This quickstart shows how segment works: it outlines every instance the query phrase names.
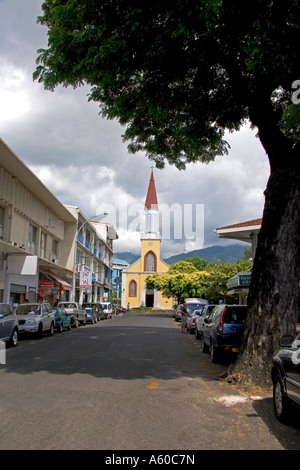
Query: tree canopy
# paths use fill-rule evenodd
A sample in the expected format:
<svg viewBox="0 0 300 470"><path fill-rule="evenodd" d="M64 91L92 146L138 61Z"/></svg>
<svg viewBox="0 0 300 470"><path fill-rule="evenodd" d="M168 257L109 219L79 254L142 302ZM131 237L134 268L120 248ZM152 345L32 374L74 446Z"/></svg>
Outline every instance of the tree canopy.
<svg viewBox="0 0 300 470"><path fill-rule="evenodd" d="M225 129L238 129L249 116L252 123L259 126L268 115L278 123L282 116L280 104L289 107L292 103L283 99L284 91L290 93L292 84L300 75L299 21L300 7L298 0L287 0L239 2L234 0L170 1L162 2L155 0L146 4L130 0L47 0L42 4L43 14L37 20L48 27L49 49L40 49L34 78L44 83L45 88L52 90L59 84L76 87L86 83L92 86L89 99L99 102L102 114L109 118L116 118L127 127L124 136L132 152L142 150L162 168L165 159L183 169L187 163L198 160L206 162L227 151L228 145L224 138ZM271 96L277 89L276 98Z"/></svg>
<svg viewBox="0 0 300 470"><path fill-rule="evenodd" d="M191 297L205 298L211 303L217 303L225 298L227 291L227 280L239 272L250 272L252 267L251 261L244 259L234 263L224 263L220 262L219 264L211 263L207 264L204 270L198 270L191 262L181 261L173 264L167 273L157 273L146 277L146 288L161 291L168 297L177 297L178 304L186 298ZM194 262L200 266L204 260L198 258L199 262L196 261L196 256Z"/></svg>

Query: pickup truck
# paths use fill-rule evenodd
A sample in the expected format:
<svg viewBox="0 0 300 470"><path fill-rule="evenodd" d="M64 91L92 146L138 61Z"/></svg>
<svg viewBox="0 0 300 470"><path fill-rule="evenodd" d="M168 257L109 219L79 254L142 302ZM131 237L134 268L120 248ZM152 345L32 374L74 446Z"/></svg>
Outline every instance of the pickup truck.
<svg viewBox="0 0 300 470"><path fill-rule="evenodd" d="M57 307L62 307L67 313L71 315L71 326L77 328L79 324L81 324L86 325L87 321L87 316L86 312L82 307L80 303L76 302L59 302Z"/></svg>
<svg viewBox="0 0 300 470"><path fill-rule="evenodd" d="M52 336L54 332L55 321L55 317L54 313L50 304L46 302L41 303L27 303L18 305L15 310L17 316L18 324L18 329L20 334L25 333L31 333L36 334L37 337L41 337L43 332L48 332L49 335Z"/></svg>

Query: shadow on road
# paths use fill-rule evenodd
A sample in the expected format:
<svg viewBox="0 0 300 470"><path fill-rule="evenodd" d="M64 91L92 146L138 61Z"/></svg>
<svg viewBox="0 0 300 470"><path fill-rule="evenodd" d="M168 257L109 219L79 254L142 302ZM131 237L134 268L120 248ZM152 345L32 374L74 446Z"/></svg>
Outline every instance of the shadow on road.
<svg viewBox="0 0 300 470"><path fill-rule="evenodd" d="M6 368L0 367L0 372L7 374L18 374L26 376L40 372L64 376L71 375L77 376L81 375L83 382L87 376L117 380L130 380L155 378L164 381L185 377L191 379L199 379L209 382L220 381L229 364L212 364L209 355L201 353L200 342L186 334L180 332L180 325L174 324L174 320L163 316L159 322L151 322L148 316L126 315L122 318L116 318L63 333L39 339L28 338L20 343L17 348L8 351ZM249 417L255 421L258 416L262 419L270 431L286 450L300 450L300 426L299 413L295 413L293 420L289 426L279 423L275 418L272 405L272 399L263 397L259 400L254 400L252 404L253 412ZM238 389L228 385L228 389L237 394ZM198 381L194 380L194 385L198 386Z"/></svg>

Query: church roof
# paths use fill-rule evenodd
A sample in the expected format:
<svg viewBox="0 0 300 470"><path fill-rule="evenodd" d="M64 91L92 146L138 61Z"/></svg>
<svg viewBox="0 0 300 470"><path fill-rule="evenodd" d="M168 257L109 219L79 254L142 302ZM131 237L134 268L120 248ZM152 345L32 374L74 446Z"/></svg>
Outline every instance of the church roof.
<svg viewBox="0 0 300 470"><path fill-rule="evenodd" d="M153 173L153 171L152 170L149 183L147 195L145 203L145 209L154 209L158 210L158 204L156 191L154 178Z"/></svg>

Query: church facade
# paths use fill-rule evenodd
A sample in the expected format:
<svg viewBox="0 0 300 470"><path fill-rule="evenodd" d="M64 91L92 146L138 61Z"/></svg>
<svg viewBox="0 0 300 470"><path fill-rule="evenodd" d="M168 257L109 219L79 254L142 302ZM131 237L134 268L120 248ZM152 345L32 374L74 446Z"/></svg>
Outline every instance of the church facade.
<svg viewBox="0 0 300 470"><path fill-rule="evenodd" d="M173 307L173 299L165 297L161 292L154 290L147 290L145 284L145 280L147 276L155 273L166 273L169 269L169 265L160 258L160 254L161 236L159 230L159 213L155 183L152 170L149 183L147 195L145 203L145 230L141 235L141 257L123 272L122 281L122 289L124 296L122 299L122 305L130 306L130 308L143 306L161 309L169 309Z"/></svg>

